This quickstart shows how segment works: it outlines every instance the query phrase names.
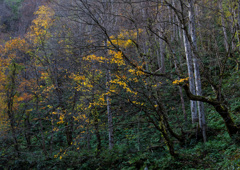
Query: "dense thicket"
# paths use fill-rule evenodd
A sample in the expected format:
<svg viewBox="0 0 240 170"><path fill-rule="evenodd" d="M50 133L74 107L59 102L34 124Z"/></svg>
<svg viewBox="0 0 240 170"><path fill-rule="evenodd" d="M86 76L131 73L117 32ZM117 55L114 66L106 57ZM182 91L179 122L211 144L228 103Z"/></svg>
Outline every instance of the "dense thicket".
<svg viewBox="0 0 240 170"><path fill-rule="evenodd" d="M240 1L234 0L210 1L182 0L163 0L143 1L105 0L33 1L9 0L0 2L0 8L4 8L6 17L1 19L0 74L0 167L10 169L148 169L204 169L223 168L236 169L240 166L239 137L240 129L239 122L240 102L239 83Z"/></svg>

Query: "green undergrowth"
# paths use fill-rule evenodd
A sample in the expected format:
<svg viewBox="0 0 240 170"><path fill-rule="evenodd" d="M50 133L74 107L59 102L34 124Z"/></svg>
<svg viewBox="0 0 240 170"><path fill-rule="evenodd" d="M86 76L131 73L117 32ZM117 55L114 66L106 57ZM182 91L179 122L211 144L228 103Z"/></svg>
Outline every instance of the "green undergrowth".
<svg viewBox="0 0 240 170"><path fill-rule="evenodd" d="M240 169L240 143L238 137L230 138L225 128L223 121L220 116L208 108L206 108L208 123L208 132L207 130L208 141L204 143L198 138L194 137L195 131L194 127L188 131L193 134L191 137L187 136L186 144L182 144L172 138L175 150L179 157L174 158L170 155L163 139L159 138L160 134L155 131L148 133L143 129L142 136L140 136L140 147L137 143L138 136L133 131L126 130L127 138L122 134L115 134L115 137L118 138L117 142L112 150L107 149L108 147L108 141L103 139L102 148L98 153L96 150L96 146L92 143L92 147L88 149L83 149L73 146L69 147L62 145L54 146L52 156L44 156L41 150L33 150L30 152L27 151L22 153L19 159L14 159L15 156L13 147L5 148L10 144L4 143L0 144L6 149L0 149L0 168L11 169L39 169L54 169L58 170L65 169L78 169L82 170L89 169L96 169L100 170L109 169L116 170L114 169L133 170L138 169L143 170L147 167L149 169L214 169ZM130 131L131 133L131 138L129 138ZM61 148L65 148L60 152Z"/></svg>
<svg viewBox="0 0 240 170"><path fill-rule="evenodd" d="M136 151L129 152L129 148L123 145L119 145L110 151L108 149L104 150L97 156L95 151L70 151L63 157L43 159L43 157L36 157L34 158L30 155L16 161L8 161L8 166L4 166L4 168L13 169L21 167L24 169L34 168L33 169L94 169L102 170L107 169L121 169L125 170L144 169L146 166L149 169L216 169L236 169L240 168L240 153L239 144L233 142L226 133L211 137L204 145L201 141L194 145L192 144L180 147L179 145L174 146L180 157L174 158L168 154L168 150L164 147L160 147L154 150Z"/></svg>

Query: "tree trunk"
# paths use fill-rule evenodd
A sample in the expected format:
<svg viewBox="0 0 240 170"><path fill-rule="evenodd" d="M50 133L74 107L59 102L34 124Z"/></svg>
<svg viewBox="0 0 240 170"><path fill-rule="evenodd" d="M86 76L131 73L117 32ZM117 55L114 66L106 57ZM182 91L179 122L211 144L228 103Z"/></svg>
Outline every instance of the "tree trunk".
<svg viewBox="0 0 240 170"><path fill-rule="evenodd" d="M108 122L109 139L109 149L111 150L113 148L114 144L113 127L112 113L110 109L111 105L110 103L110 99L109 95L106 96L107 106ZM106 88L107 94L110 90L110 86L111 76L110 70L107 70L106 81Z"/></svg>
<svg viewBox="0 0 240 170"><path fill-rule="evenodd" d="M182 89L183 88L179 86L179 93L181 100L182 109L184 117L184 118L187 125L187 116L186 112L184 99Z"/></svg>
<svg viewBox="0 0 240 170"><path fill-rule="evenodd" d="M185 50L187 63L188 71L189 80L190 90L193 94L196 94L194 78L193 66L192 59L192 55L188 39L187 38L186 31L184 28L183 33L183 37ZM198 121L197 108L197 103L198 102L190 100L192 101L190 101L191 107L192 123L196 123Z"/></svg>
<svg viewBox="0 0 240 170"><path fill-rule="evenodd" d="M187 121L187 116L186 112L184 99L183 96L182 88L183 87L179 86L179 94L180 96L182 109L186 125L188 124ZM178 64L177 66L178 60L174 52L173 54L173 59L175 68L178 74L180 75L181 73L181 68L178 68ZM178 37L177 31L178 33L178 29L176 28L180 27L175 25L177 24L173 24L173 30L174 32L173 37L174 35L173 39L178 39L180 35ZM178 18L175 15L174 10L173 12L173 23L175 23L175 18L176 20L176 22L179 24ZM175 0L172 1L173 7L175 7ZM178 75L178 79L180 79L180 78ZM181 39L180 40L181 42ZM181 62L180 63L181 65Z"/></svg>
<svg viewBox="0 0 240 170"><path fill-rule="evenodd" d="M95 131L95 134L97 139L97 143L96 156L99 156L101 148L101 136L99 130L99 115L97 110L98 109L94 107L91 109L91 113L93 117L93 123ZM93 84L92 92L92 96L91 103L95 103L95 84ZM94 82L95 78L95 69L93 66L92 75L92 79Z"/></svg>
<svg viewBox="0 0 240 170"><path fill-rule="evenodd" d="M219 7L220 11L222 26L222 27L224 35L224 43L226 51L228 51L229 47L227 34L225 20L224 21L224 16L223 11L224 13L222 6L222 0L218 2Z"/></svg>
<svg viewBox="0 0 240 170"><path fill-rule="evenodd" d="M160 38L159 39L159 49L160 59L158 59L158 65L160 70L161 71L159 72L164 74L165 72L165 60L164 51L165 53L164 45L164 41ZM164 37L162 35L163 33L163 29L164 25L165 24L161 23L164 19L161 19L164 17L162 12L160 10L158 17L159 23L160 21L159 28L160 31L159 32L160 37ZM159 2L162 3L162 2L163 1Z"/></svg>
<svg viewBox="0 0 240 170"><path fill-rule="evenodd" d="M221 102L216 99L211 99L201 96L197 96L191 93L189 88L188 84L186 84L182 86L186 92L186 93L189 98L189 99L197 101L201 101L209 104L213 106L215 109L220 115L223 119L228 132L229 136L232 137L235 135L239 135L240 133L240 129L235 123L232 118L230 113L227 107ZM224 102L224 99L223 100Z"/></svg>
<svg viewBox="0 0 240 170"><path fill-rule="evenodd" d="M197 43L195 27L195 20L194 5L193 0L189 0L189 13L190 25L191 39L193 43L195 50L196 52L197 50ZM195 83L196 89L196 95L197 95L201 96L202 94L201 81L199 68L199 64L198 60L192 51L193 60L194 72ZM204 106L202 102L198 101L197 103L198 105L199 123L200 128L201 128L204 141L205 143L206 141L206 124L204 110Z"/></svg>
<svg viewBox="0 0 240 170"><path fill-rule="evenodd" d="M167 133L166 127L165 126L162 120L161 122L160 120L159 124L160 130L165 140L167 146L169 150L170 155L174 157L178 156L177 155L174 150L174 146L173 143L169 137Z"/></svg>
<svg viewBox="0 0 240 170"><path fill-rule="evenodd" d="M227 128L228 134L229 132L230 137L232 137L237 134L239 134L240 130L236 125L233 120L231 116L227 107L223 104L215 104L217 105L213 105L217 112L220 114L224 121L225 125Z"/></svg>
<svg viewBox="0 0 240 170"><path fill-rule="evenodd" d="M165 60L164 51L164 47L163 40L161 39L159 40L160 50L160 62L161 60L160 65L160 73L163 73L164 75L165 71Z"/></svg>
<svg viewBox="0 0 240 170"><path fill-rule="evenodd" d="M179 86L179 93L181 100L182 109L186 125L188 124L187 121L187 116L186 112L184 99L183 96L182 88L183 87ZM180 75L181 73L180 69L178 67L177 63L177 59L175 55L174 54L173 59L175 68L178 74ZM178 80L180 80L180 78L178 75Z"/></svg>

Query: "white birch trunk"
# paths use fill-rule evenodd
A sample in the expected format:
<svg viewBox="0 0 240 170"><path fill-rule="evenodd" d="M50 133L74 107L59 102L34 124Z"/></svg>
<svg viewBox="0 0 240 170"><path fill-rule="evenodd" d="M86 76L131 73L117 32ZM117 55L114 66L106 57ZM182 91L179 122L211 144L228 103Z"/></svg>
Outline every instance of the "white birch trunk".
<svg viewBox="0 0 240 170"><path fill-rule="evenodd" d="M186 35L186 31L184 28L183 33L183 37L184 45L186 56L187 65L188 69L189 83L189 85L191 93L196 94L195 84L194 79L193 64L192 60L192 56L189 42ZM197 102L192 100L190 101L191 107L192 123L196 123L198 121L197 108Z"/></svg>
<svg viewBox="0 0 240 170"><path fill-rule="evenodd" d="M193 45L195 49L196 52L197 50L197 44L195 26L195 22L194 5L193 0L190 0L189 3L189 13L190 25L191 39L193 43ZM194 53L192 53L193 59L194 72L196 91L196 95L202 96L201 80L199 68L199 62ZM199 124L199 125L202 130L202 131L204 142L206 142L206 123L205 119L204 106L202 102L199 101L197 102L198 106Z"/></svg>
<svg viewBox="0 0 240 170"><path fill-rule="evenodd" d="M108 122L108 126L109 144L109 148L110 150L113 149L114 145L114 141L113 126L114 128L113 121L113 116L111 110L111 103L109 94L107 94L106 96L107 108ZM104 27L108 27L113 24L115 23L113 23L109 24L110 21L114 22L114 19L108 14L110 14L114 11L113 6L112 0L108 1L107 0L103 0L104 4L105 2L104 10L106 10L106 12L103 17L105 23L102 23L106 26ZM107 70L106 71L106 92L109 93L110 91L111 73L109 68L108 70L108 64L106 63L105 62ZM107 39L105 39L105 47L106 49L105 54L107 57Z"/></svg>

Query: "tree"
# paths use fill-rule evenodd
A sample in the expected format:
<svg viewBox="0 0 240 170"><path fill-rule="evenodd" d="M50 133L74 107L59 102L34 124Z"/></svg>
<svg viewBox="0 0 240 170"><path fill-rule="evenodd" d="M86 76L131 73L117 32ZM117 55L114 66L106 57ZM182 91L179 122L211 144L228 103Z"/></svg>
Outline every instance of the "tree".
<svg viewBox="0 0 240 170"><path fill-rule="evenodd" d="M197 43L195 27L195 19L194 4L193 0L190 0L189 3L189 9L190 27L191 37L193 44L193 49L194 47L197 52ZM199 66L199 62L194 53L192 53L193 57L194 74L196 90L196 94L200 96L202 95L201 79L200 74ZM204 106L202 102L198 101L198 109L199 121L199 125L202 131L204 142L206 142L206 124L204 110Z"/></svg>

